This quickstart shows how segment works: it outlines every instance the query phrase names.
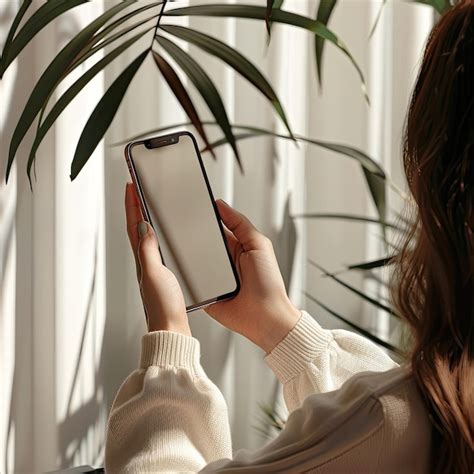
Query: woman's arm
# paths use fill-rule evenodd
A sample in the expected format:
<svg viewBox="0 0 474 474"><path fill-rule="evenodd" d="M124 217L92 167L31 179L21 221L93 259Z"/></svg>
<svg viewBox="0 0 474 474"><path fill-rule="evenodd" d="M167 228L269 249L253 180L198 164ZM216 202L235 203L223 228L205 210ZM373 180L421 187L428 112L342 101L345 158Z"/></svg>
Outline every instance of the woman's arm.
<svg viewBox="0 0 474 474"><path fill-rule="evenodd" d="M191 337L183 294L173 273L163 265L154 231L143 219L138 199L132 184L127 183L125 201L128 233L137 268L137 275L150 334L143 336L140 368L129 376L120 388L110 412L106 442L106 472L117 472L196 471L212 460L231 455L230 437L225 403L220 392L205 375L199 363L199 343Z"/></svg>
<svg viewBox="0 0 474 474"><path fill-rule="evenodd" d="M384 410L379 400L370 389L370 379L374 374L361 374L348 381L337 391L314 395L307 397L301 407L291 413L283 429L277 437L259 449L255 450L240 450L235 453L233 458L217 460L204 467L202 472L297 473L303 472L332 473L369 472L409 472L405 470L393 469L389 471L378 467L378 461L383 450L390 446L384 432Z"/></svg>
<svg viewBox="0 0 474 474"><path fill-rule="evenodd" d="M227 413L227 407L220 391L206 376L199 362L199 342L191 337L167 331L156 331L143 336L140 368L129 376L119 390L111 410L107 429L105 469L111 473L136 473L166 471L171 472L196 472L208 463L218 459L232 457L231 441Z"/></svg>
<svg viewBox="0 0 474 474"><path fill-rule="evenodd" d="M383 421L383 411L378 400L369 393L363 378L354 377L339 390L307 397L299 409L293 410L282 433L267 445L257 451L241 450L233 457L226 405L218 389L206 376L199 362L199 343L195 338L167 331L157 331L143 336L140 368L129 376L119 390L110 413L106 443L106 472L115 473L171 472L196 472L202 469L207 472L227 472L234 469L250 472L297 472L334 462L341 463L341 472L347 472L347 466L368 467L378 454L383 437L377 435ZM309 364L302 370L296 370L284 387L286 394L293 383L303 385L305 376L311 378ZM293 340L299 330L306 330L303 319L292 332ZM288 343L286 339L274 349L283 350ZM293 370L287 364L285 371Z"/></svg>
<svg viewBox="0 0 474 474"><path fill-rule="evenodd" d="M246 217L223 202L217 201L219 211L227 230L227 239L241 277L241 291L234 300L218 303L207 308L208 313L226 327L243 335L262 348L267 354L266 361L283 384L286 403L290 411L299 406L307 395L335 390L356 373L366 371L384 371L398 366L380 348L366 339L352 332L342 330L326 331L309 315L296 309L289 300L273 249L271 241L259 232Z"/></svg>
<svg viewBox="0 0 474 474"><path fill-rule="evenodd" d="M303 311L301 317L296 325L281 342L264 359L282 384L286 404L290 412L300 406L305 398L310 394L327 392L339 389L344 383L357 373L368 371L376 372L390 370L398 366L384 351L367 339L349 331L341 330L324 330L307 312Z"/></svg>
<svg viewBox="0 0 474 474"><path fill-rule="evenodd" d="M120 388L110 414L106 446L106 466L109 472L121 471L136 472L163 470L197 470L213 459L231 456L231 445L225 404L219 391L206 377L199 363L199 346L190 335L183 295L173 274L162 264L155 235L150 226L143 222L136 193L130 183L126 193L127 227L132 248L137 264L137 272L150 334L144 336L140 369L132 374ZM246 336L268 353L267 360L285 386L285 393L290 409L296 408L308 394L328 390L339 385L357 371L389 365L387 361L381 363L375 359L385 356L353 335L322 330L307 314L299 312L288 299L270 241L256 230L247 218L220 201L218 207L226 227L227 240L238 269L241 281L241 291L233 300L219 303L207 308L210 315L229 328ZM286 430L281 442L295 444L302 433ZM352 358L360 359L355 365L346 362Z"/></svg>

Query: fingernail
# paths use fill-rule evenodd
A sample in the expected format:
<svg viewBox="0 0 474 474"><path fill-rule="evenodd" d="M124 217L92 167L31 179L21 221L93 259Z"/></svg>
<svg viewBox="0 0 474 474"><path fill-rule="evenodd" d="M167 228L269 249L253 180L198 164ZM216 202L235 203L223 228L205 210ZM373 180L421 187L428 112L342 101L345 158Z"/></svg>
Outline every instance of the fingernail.
<svg viewBox="0 0 474 474"><path fill-rule="evenodd" d="M227 207L231 207L230 206L224 199L220 198L219 200Z"/></svg>
<svg viewBox="0 0 474 474"><path fill-rule="evenodd" d="M138 224L138 232L140 237L142 237L147 234L148 230L148 224L144 221L143 221Z"/></svg>

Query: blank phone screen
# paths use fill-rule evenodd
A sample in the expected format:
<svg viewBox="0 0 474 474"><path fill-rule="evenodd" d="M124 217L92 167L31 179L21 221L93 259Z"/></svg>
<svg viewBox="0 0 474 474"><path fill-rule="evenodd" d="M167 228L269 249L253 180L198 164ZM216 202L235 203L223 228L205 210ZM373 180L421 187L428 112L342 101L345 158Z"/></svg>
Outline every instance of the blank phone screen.
<svg viewBox="0 0 474 474"><path fill-rule="evenodd" d="M210 189L207 184L193 136L187 133L173 135L172 140L162 137L141 143L132 144L129 151L148 217L157 235L164 264L174 273L182 289L188 311L196 307L230 295L237 289L238 285L236 276L216 214ZM159 143L171 143L163 145Z"/></svg>

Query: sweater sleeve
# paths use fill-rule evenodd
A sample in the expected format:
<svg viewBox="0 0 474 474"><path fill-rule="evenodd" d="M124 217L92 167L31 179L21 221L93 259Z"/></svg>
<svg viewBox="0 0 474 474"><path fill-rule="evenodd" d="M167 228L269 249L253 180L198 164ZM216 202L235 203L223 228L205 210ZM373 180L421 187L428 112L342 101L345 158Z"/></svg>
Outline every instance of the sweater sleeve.
<svg viewBox="0 0 474 474"><path fill-rule="evenodd" d="M337 391L311 395L305 399L301 406L290 414L283 429L278 436L262 447L256 450L241 449L235 453L233 458L217 460L206 466L201 472L225 473L236 472L263 473L281 473L312 472L316 473L377 472L388 472L377 469L377 460L383 445L383 409L379 401L368 390L363 378L370 374L362 374L352 378ZM391 469L389 472L405 472Z"/></svg>
<svg viewBox="0 0 474 474"><path fill-rule="evenodd" d="M266 357L266 361L282 383L287 406L292 413L282 433L274 441L257 451L239 451L233 459L226 404L220 391L206 376L199 362L199 343L196 339L171 332L159 331L143 336L140 368L128 377L118 391L109 416L105 454L105 466L108 473L175 472L196 472L201 469L214 472L234 468L254 470L265 466L275 473L281 464L298 457L307 450L306 441L317 435L324 439L332 432L351 434L348 445L354 445L352 435L359 437L362 431L369 436L379 425L380 415L374 416L373 398L363 405L353 404L355 390L351 379L339 393L325 393L337 389L355 374L365 371L385 371L397 366L385 353L365 339L350 332L338 330L330 331L323 329L304 311L299 322L278 346ZM328 454L327 446L321 442L321 462ZM336 457L341 452L338 440L330 454ZM303 405L303 401L309 394L318 394L312 401ZM356 412L362 419L354 421ZM334 430L334 426L340 426L340 430Z"/></svg>
<svg viewBox="0 0 474 474"><path fill-rule="evenodd" d="M128 377L119 389L110 412L106 439L105 460L106 472L112 473L172 472L196 472L208 463L217 459L233 457L226 404L220 391L206 376L200 364L199 342L194 338L166 331L157 331L143 336L140 368Z"/></svg>
<svg viewBox="0 0 474 474"><path fill-rule="evenodd" d="M266 362L273 371L283 386L283 391L287 407L290 412L299 407L308 395L316 393L323 393L336 390L355 374L367 371L380 372L399 367L383 350L367 339L349 331L343 330L324 330L307 312L302 311L301 318L293 329L265 358Z"/></svg>

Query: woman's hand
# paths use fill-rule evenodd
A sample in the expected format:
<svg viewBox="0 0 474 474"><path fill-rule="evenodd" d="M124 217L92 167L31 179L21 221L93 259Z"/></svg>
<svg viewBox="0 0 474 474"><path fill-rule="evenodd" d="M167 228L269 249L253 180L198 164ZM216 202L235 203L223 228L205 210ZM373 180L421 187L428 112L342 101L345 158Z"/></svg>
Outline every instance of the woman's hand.
<svg viewBox="0 0 474 474"><path fill-rule="evenodd" d="M232 208L222 200L218 200L217 204L220 215L226 227L226 235L230 250L240 278L241 286L239 294L231 300L216 303L206 308L207 313L226 327L243 335L259 346L268 353L281 341L296 324L300 316L300 311L295 308L288 298L272 245L271 241L257 230L245 216Z"/></svg>
<svg viewBox="0 0 474 474"><path fill-rule="evenodd" d="M137 275L148 324L148 331L167 330L191 336L184 298L180 287L173 273L163 265L160 254L157 239L153 229L143 218L138 197L132 183L126 183L125 204L128 234L137 267Z"/></svg>

